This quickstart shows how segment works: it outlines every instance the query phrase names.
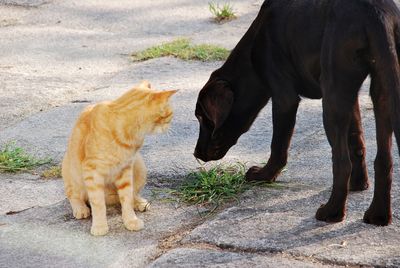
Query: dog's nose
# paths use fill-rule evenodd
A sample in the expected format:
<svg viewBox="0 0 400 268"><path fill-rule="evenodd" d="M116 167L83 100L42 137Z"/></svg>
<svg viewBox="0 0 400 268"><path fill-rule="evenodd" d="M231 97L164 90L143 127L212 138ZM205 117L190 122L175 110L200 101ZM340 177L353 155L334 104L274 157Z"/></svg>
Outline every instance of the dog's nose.
<svg viewBox="0 0 400 268"><path fill-rule="evenodd" d="M207 158L206 155L201 153L199 149L198 151L197 147L194 152L194 154L193 154L196 159L199 159L205 162L207 162Z"/></svg>

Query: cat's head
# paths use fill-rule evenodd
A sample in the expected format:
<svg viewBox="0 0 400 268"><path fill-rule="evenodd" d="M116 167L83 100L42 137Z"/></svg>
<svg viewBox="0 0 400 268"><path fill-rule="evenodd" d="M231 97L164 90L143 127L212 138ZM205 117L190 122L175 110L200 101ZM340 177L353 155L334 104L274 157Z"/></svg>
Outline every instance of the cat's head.
<svg viewBox="0 0 400 268"><path fill-rule="evenodd" d="M144 81L111 103L110 106L114 113L118 115L117 120L121 120L132 126L135 125L136 130L145 133L160 133L167 130L173 116L173 111L169 101L170 97L178 90L170 90L162 91L153 89L148 81Z"/></svg>
<svg viewBox="0 0 400 268"><path fill-rule="evenodd" d="M160 133L165 132L168 128L173 117L173 110L171 106L169 101L170 97L179 90L168 90L164 91L156 90L152 88L150 83L144 80L138 87L137 91L141 89L147 91L148 95L146 107L147 121L151 133Z"/></svg>

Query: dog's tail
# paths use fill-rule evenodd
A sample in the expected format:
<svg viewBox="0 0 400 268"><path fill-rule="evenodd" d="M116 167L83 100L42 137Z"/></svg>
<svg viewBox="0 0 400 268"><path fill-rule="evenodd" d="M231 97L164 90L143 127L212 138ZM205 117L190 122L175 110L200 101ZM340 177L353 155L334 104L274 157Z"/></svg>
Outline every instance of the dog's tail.
<svg viewBox="0 0 400 268"><path fill-rule="evenodd" d="M400 44L400 37L397 31L398 29L398 22L396 18L400 14L392 14L394 16L383 16L375 13L374 19L370 21L367 30L371 55L369 60L370 62L372 80L376 79L379 81L382 92L381 96L387 96L384 101L389 103L387 109L390 109L390 118L400 154L400 68L399 61L400 49L398 49L398 44ZM398 11L396 6L394 10Z"/></svg>

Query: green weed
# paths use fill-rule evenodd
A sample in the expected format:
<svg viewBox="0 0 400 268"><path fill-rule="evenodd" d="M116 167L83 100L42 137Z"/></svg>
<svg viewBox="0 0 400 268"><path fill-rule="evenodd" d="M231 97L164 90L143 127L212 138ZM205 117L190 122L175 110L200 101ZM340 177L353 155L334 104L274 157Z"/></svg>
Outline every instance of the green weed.
<svg viewBox="0 0 400 268"><path fill-rule="evenodd" d="M16 146L15 143L7 143L4 147L0 152L0 172L4 172L15 173L21 171L26 171L42 165L47 164L51 162L51 158L38 159L28 154L21 148Z"/></svg>
<svg viewBox="0 0 400 268"><path fill-rule="evenodd" d="M244 178L245 170L245 166L239 163L227 166L220 165L213 167L208 170L204 169L189 174L184 182L176 193L180 200L186 203L193 204L211 204L214 206L218 206L225 201L229 200L236 199L238 194L244 191L246 187Z"/></svg>
<svg viewBox="0 0 400 268"><path fill-rule="evenodd" d="M160 45L154 46L139 52L131 54L133 61L143 61L156 58L170 56L185 60L213 61L220 61L225 60L228 56L230 52L226 49L218 46L206 44L195 45L191 44L190 39L181 38L175 40L171 42L164 43Z"/></svg>
<svg viewBox="0 0 400 268"><path fill-rule="evenodd" d="M223 164L212 167L208 169L201 168L200 170L188 174L184 182L175 190L170 190L169 193L177 197L178 201L193 205L202 205L211 207L211 211L213 211L221 205L234 200L238 200L240 194L253 187L257 186L280 189L283 188L276 183L254 182L249 182L245 180L246 165L242 163L236 163L234 164Z"/></svg>
<svg viewBox="0 0 400 268"><path fill-rule="evenodd" d="M271 183L265 182L249 182L245 180L245 173L247 169L246 165L242 163L236 163L232 164L223 164L217 165L208 169L201 167L196 171L189 173L181 184L174 189L169 188L155 189L152 190L152 200L156 200L163 203L173 203L177 206L182 203L190 205L198 205L206 210L199 210L200 214L210 215L220 206L232 201L239 200L240 194L255 187L265 188L269 188L277 190L282 190L288 188L285 184L275 182Z"/></svg>
<svg viewBox="0 0 400 268"><path fill-rule="evenodd" d="M214 18L215 21L220 23L221 22L228 21L236 18L236 16L233 10L233 6L231 4L227 3L226 3L221 6L219 4L212 2L210 2L209 5L209 9L212 14L213 14Z"/></svg>

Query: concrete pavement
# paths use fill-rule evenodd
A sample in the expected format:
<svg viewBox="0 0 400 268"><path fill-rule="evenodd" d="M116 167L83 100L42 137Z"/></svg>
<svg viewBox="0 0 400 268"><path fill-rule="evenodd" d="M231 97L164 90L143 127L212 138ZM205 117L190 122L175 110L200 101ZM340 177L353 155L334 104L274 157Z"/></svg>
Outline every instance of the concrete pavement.
<svg viewBox="0 0 400 268"><path fill-rule="evenodd" d="M36 156L48 156L60 162L73 123L81 109L90 103L116 97L142 79L149 79L157 89L181 89L174 98L175 116L169 134L148 137L142 150L149 172L149 181L143 195L152 201L152 210L138 215L145 221L145 229L139 232L129 232L123 227L119 208L111 207L108 211L110 233L104 237L94 237L89 234L90 220L74 220L63 192L62 180L44 181L34 174L0 175L0 267L209 267L324 267L359 266L400 267L400 212L398 155L395 149L394 183L392 191L393 203L393 224L387 227L377 227L364 224L361 220L372 199L373 187L362 193L352 193L348 200L348 214L346 220L337 224L320 223L314 219L315 210L329 198L332 177L330 149L323 130L320 101L303 100L300 106L287 169L278 179L281 188L256 187L242 194L239 202L232 203L212 217L201 218L198 208L170 203L154 196L152 192L175 187L182 182L184 175L199 166L192 155L198 132L198 124L194 116L194 107L198 91L221 62L203 63L164 58L138 63L130 62L129 53L180 36L191 37L196 43L213 43L232 49L257 14L261 1L232 1L239 16L237 20L221 25L211 23L207 1L182 0L130 1L126 0L112 1L48 1L0 0L0 30L1 34L0 67L0 145L13 140ZM272 134L271 123L271 106L267 105L249 132L244 135L223 160L259 163L266 161ZM367 160L371 184L373 186L373 159L376 151L374 122L366 81L360 96L367 143ZM21 212L8 215L8 211Z"/></svg>

